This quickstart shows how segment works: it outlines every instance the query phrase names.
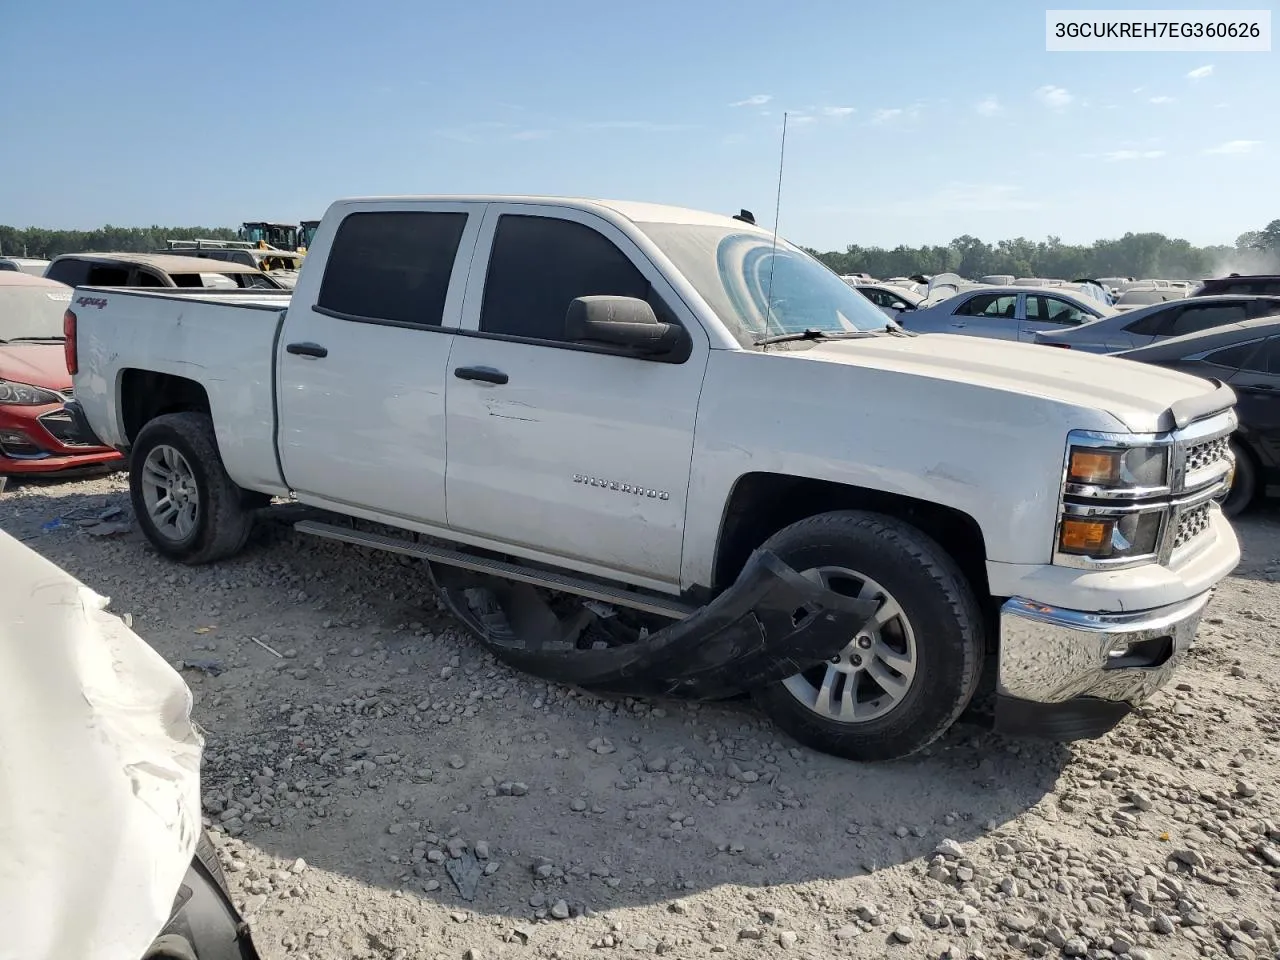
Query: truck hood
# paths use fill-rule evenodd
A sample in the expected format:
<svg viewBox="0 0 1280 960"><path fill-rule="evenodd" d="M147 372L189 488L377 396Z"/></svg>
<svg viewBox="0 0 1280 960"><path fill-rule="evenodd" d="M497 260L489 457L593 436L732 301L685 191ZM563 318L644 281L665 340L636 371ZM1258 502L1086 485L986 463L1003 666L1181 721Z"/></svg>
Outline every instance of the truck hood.
<svg viewBox="0 0 1280 960"><path fill-rule="evenodd" d="M65 352L62 344L53 342L24 342L0 344L0 379L16 381L58 391L64 391L72 386L72 378L66 368Z"/></svg>
<svg viewBox="0 0 1280 960"><path fill-rule="evenodd" d="M1021 395L1033 396L1109 413L1132 432L1155 432L1170 429L1169 408L1176 403L1212 394L1218 385L1204 379L1122 359L1049 348L1041 345L945 334L926 334L913 337L883 337L818 343L800 355L812 360L859 366L960 382Z"/></svg>

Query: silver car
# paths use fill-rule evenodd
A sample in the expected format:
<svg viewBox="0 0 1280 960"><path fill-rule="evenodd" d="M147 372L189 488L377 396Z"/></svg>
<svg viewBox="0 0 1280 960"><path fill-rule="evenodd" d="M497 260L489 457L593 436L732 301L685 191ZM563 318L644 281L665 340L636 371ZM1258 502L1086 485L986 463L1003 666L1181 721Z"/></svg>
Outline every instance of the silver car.
<svg viewBox="0 0 1280 960"><path fill-rule="evenodd" d="M1195 333L1232 323L1280 314L1280 297L1224 296L1187 298L1158 303L1070 328L1037 334L1034 342L1093 353L1110 353L1142 347L1164 339Z"/></svg>
<svg viewBox="0 0 1280 960"><path fill-rule="evenodd" d="M1039 333L1076 327L1115 313L1113 309L1090 297L1063 289L1008 286L964 290L938 303L901 314L897 319L908 330L919 333L948 333L991 338L1032 342Z"/></svg>

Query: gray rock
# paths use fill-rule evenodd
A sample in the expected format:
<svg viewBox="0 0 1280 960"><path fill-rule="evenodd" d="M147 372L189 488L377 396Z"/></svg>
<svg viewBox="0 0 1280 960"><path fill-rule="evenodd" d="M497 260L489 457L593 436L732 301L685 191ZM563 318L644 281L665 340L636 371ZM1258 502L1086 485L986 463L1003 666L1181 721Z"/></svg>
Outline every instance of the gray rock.
<svg viewBox="0 0 1280 960"><path fill-rule="evenodd" d="M1155 917L1152 923L1152 930L1163 935L1169 935L1173 933L1175 929L1175 922L1166 914L1161 913Z"/></svg>
<svg viewBox="0 0 1280 960"><path fill-rule="evenodd" d="M879 909L875 904L865 901L854 904L853 911L863 921L869 923L873 923L879 919L880 913Z"/></svg>
<svg viewBox="0 0 1280 960"><path fill-rule="evenodd" d="M844 942L850 941L856 939L861 933L860 928L852 925L847 925L839 928L834 932L834 936L837 941Z"/></svg>
<svg viewBox="0 0 1280 960"><path fill-rule="evenodd" d="M794 931L788 930L784 930L779 933L777 939L779 945L784 949L788 949L796 945L798 941L798 936Z"/></svg>
<svg viewBox="0 0 1280 960"><path fill-rule="evenodd" d="M1177 849L1170 855L1171 859L1190 867L1203 869L1206 864L1203 855L1196 851L1188 849Z"/></svg>
<svg viewBox="0 0 1280 960"><path fill-rule="evenodd" d="M1031 930L1036 924L1035 919L1026 914L1014 912L1002 914L999 919L999 924L1004 928L1015 932L1024 933Z"/></svg>
<svg viewBox="0 0 1280 960"><path fill-rule="evenodd" d="M934 853L951 859L959 859L964 857L964 851L961 845L957 841L950 839L944 839L935 848Z"/></svg>
<svg viewBox="0 0 1280 960"><path fill-rule="evenodd" d="M759 940L763 939L763 933L759 928L753 927L748 927L738 930L738 940Z"/></svg>
<svg viewBox="0 0 1280 960"><path fill-rule="evenodd" d="M569 918L570 914L570 909L567 903L564 899L558 899L550 909L550 915L557 920L564 920Z"/></svg>
<svg viewBox="0 0 1280 960"><path fill-rule="evenodd" d="M1256 796L1258 792L1258 787L1253 783L1247 780L1241 779L1235 784L1235 790L1237 795L1244 798L1250 798Z"/></svg>
<svg viewBox="0 0 1280 960"><path fill-rule="evenodd" d="M892 935L897 942L904 944L909 944L915 940L915 933L910 927L903 925L894 928Z"/></svg>
<svg viewBox="0 0 1280 960"><path fill-rule="evenodd" d="M1088 942L1082 938L1074 937L1067 940L1062 947L1063 954L1068 957L1081 957L1085 956L1088 950Z"/></svg>

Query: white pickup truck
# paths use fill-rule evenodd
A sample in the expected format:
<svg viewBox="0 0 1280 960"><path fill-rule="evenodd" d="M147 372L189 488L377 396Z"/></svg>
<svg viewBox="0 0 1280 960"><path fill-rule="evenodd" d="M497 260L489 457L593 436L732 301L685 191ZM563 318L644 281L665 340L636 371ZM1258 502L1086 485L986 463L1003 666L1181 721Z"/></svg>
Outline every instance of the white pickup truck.
<svg viewBox="0 0 1280 960"><path fill-rule="evenodd" d="M245 544L255 510L282 496L323 510L299 530L421 557L453 609L499 657L535 674L607 693L714 699L749 693L780 726L810 746L860 761L904 756L937 739L969 704L984 669L995 669L995 727L1011 733L1074 739L1101 735L1167 680L1193 639L1211 588L1239 562L1238 542L1215 502L1230 481L1234 396L1226 386L1134 363L1029 345L906 333L821 264L744 218L655 205L530 197L409 197L337 201L324 217L291 298L78 288L66 319L68 364L76 378L72 410L106 443L130 454L132 499L140 525L159 552L189 564L228 558Z"/></svg>

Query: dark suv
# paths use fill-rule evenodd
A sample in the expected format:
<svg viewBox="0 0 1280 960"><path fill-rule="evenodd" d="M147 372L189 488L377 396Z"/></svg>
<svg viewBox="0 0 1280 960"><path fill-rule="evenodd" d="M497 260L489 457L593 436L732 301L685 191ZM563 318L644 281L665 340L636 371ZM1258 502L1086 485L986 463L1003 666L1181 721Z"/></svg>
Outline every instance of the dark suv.
<svg viewBox="0 0 1280 960"><path fill-rule="evenodd" d="M1201 287L1191 295L1196 297L1225 294L1262 295L1280 296L1280 275L1255 275L1243 276L1234 274L1227 277L1206 280Z"/></svg>

